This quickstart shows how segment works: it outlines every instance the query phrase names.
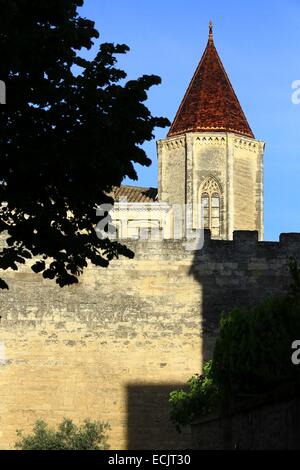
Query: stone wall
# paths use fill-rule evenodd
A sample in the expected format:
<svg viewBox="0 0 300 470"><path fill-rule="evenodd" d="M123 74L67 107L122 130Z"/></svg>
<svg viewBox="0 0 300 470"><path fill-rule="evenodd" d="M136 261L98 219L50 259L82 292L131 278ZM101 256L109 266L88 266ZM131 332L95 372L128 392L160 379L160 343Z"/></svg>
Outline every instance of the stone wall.
<svg viewBox="0 0 300 470"><path fill-rule="evenodd" d="M0 449L12 447L16 439L15 429L20 428L29 431L36 419L44 418L52 425L66 416L78 421L87 418L107 420L111 423L110 444L112 449L183 448L190 447L190 435L178 435L168 420L168 391L183 385L192 374L200 372L203 360L211 356L217 330L220 312L242 303L249 304L267 296L284 292L290 283L287 265L287 255L294 254L300 258L300 234L282 235L279 243L257 242L257 232L236 232L233 241L211 241L207 233L204 248L197 252L187 251L182 241L161 241L127 242L137 255L134 260L121 259L114 261L108 269L89 267L76 286L61 289L52 281L44 280L26 267L17 272L6 272L1 276L10 284L10 291L0 291L1 312L0 333Z"/></svg>
<svg viewBox="0 0 300 470"><path fill-rule="evenodd" d="M284 396L281 390L276 391L271 394L257 398L255 403L240 406L240 409L225 417L211 416L195 422L192 426L192 449L201 450L299 450L300 434L300 405L299 390L294 392L293 397Z"/></svg>

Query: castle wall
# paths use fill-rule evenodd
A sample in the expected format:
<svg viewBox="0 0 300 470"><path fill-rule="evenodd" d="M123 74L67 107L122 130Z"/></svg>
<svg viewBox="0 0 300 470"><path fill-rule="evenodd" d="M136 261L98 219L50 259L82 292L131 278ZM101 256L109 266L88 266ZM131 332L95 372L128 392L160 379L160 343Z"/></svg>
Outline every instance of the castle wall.
<svg viewBox="0 0 300 470"><path fill-rule="evenodd" d="M300 260L300 234L283 235L280 242L257 242L256 232L236 232L234 241L210 240L207 234L204 249L197 252L186 251L184 242L167 240L161 242L149 241L127 242L137 255L134 260L121 259L112 262L109 269L89 267L76 286L61 289L52 282L44 280L26 267L17 272L5 272L3 276L10 286L10 291L0 291L1 320L0 325L0 448L12 448L16 439L15 429L30 430L36 419L44 419L52 425L66 416L78 421L87 418L109 421L111 425L110 444L112 449L171 448L188 448L189 433L178 435L168 420L168 392L184 384L191 375L200 371L203 360L211 356L217 330L219 314L238 304L250 304L267 296L285 292L290 282L287 266L288 255L295 254Z"/></svg>
<svg viewBox="0 0 300 470"><path fill-rule="evenodd" d="M199 450L299 450L300 426L300 401L299 394L295 399L295 390L288 390L288 387L280 387L267 394L256 397L251 399L247 402L236 404L235 409L225 416L209 415L198 420L192 424L192 448Z"/></svg>

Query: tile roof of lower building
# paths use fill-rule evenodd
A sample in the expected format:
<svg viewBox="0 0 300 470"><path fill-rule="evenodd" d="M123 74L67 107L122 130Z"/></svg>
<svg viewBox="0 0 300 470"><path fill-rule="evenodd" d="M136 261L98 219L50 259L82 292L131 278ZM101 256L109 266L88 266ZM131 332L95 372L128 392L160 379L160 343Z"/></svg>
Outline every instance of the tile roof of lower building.
<svg viewBox="0 0 300 470"><path fill-rule="evenodd" d="M116 202L126 198L126 202L144 202L148 203L153 202L157 202L158 191L157 188L152 188L140 187L123 185L119 187L114 187L112 192L112 196Z"/></svg>

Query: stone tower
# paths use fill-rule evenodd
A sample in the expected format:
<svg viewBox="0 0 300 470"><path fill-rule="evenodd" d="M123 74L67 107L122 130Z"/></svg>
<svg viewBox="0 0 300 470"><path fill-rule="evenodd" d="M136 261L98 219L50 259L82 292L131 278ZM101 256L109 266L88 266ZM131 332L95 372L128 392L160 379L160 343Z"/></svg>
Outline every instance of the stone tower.
<svg viewBox="0 0 300 470"><path fill-rule="evenodd" d="M211 229L213 238L232 239L234 230L257 230L261 241L264 235L263 184L263 169L264 143L256 140L243 111L214 45L212 25L210 21L208 42L205 51L186 92L166 139L158 142L159 179L158 200L172 205L176 204L188 206L192 214L193 228L198 228L199 210L204 227Z"/></svg>

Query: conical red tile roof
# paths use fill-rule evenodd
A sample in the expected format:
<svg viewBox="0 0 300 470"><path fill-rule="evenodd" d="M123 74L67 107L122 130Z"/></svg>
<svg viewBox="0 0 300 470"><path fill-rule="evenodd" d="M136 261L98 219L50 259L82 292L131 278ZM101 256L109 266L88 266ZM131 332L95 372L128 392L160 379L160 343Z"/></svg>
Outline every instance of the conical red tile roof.
<svg viewBox="0 0 300 470"><path fill-rule="evenodd" d="M210 30L208 43L204 53L180 106L174 121L169 131L168 136L169 137L189 132L206 131L215 131L232 132L253 138L254 135L249 125L215 47L212 32L212 23L210 23Z"/></svg>

